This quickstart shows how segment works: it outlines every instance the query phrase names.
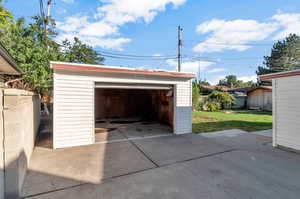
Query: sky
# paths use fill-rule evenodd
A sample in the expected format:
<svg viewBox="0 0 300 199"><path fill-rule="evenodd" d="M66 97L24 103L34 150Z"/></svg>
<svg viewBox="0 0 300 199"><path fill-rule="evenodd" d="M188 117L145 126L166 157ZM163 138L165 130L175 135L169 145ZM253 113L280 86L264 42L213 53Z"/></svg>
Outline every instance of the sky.
<svg viewBox="0 0 300 199"><path fill-rule="evenodd" d="M182 71L195 73L199 79L206 80L213 84L217 83L227 75L235 75L243 81L256 80L255 72L258 66L262 65L263 57L269 55L274 42L281 40L291 33L300 34L300 0L295 0L53 0L51 15L56 21L56 29L59 34L55 39L58 43L65 39L72 39L76 36L96 50L105 54L105 65L164 70L177 70L177 28L179 24L183 28L182 35L183 44L182 51ZM16 18L25 17L29 23L32 16L40 13L38 0L5 0L5 7L10 10ZM118 55L131 55L131 57L125 56Z"/></svg>

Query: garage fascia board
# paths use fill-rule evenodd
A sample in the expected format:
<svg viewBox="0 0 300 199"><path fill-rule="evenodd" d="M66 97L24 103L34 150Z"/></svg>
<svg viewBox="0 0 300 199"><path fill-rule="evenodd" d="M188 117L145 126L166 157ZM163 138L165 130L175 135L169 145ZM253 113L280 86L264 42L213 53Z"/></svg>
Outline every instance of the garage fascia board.
<svg viewBox="0 0 300 199"><path fill-rule="evenodd" d="M173 86L171 85L152 84L143 84L135 83L137 84L123 83L110 83L100 82L96 82L95 87L96 88L110 88L127 89L140 89L157 90L168 90L173 89Z"/></svg>

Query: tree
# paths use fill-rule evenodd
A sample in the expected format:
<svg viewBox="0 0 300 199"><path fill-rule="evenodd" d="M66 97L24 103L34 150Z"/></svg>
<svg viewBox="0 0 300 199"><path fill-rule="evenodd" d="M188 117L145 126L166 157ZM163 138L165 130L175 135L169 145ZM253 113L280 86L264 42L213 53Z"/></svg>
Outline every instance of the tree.
<svg viewBox="0 0 300 199"><path fill-rule="evenodd" d="M277 72L292 70L300 68L300 37L295 34L290 34L289 36L282 41L279 41L273 45L270 56L265 56L264 59L263 66L259 66L256 72L259 76L260 75Z"/></svg>
<svg viewBox="0 0 300 199"><path fill-rule="evenodd" d="M228 75L224 78L226 79L219 80L218 86L226 86L232 88L241 87L242 83L242 81L237 79L238 78L234 75Z"/></svg>
<svg viewBox="0 0 300 199"><path fill-rule="evenodd" d="M62 46L55 42L54 39L58 34L54 31L55 25L54 19L50 19L47 34L45 34L44 22L39 16L35 16L32 23L25 25L25 20L21 18L12 23L8 24L5 29L5 34L1 37L1 41L23 70L26 84L27 86L41 94L47 93L50 88L52 88L52 83L53 79L52 72L50 68L50 61L64 61L94 64L103 63L103 58L95 51L90 47L83 43L77 38L74 39L74 44L68 41L64 41Z"/></svg>
<svg viewBox="0 0 300 199"><path fill-rule="evenodd" d="M12 22L13 18L13 17L10 11L6 9L3 5L3 1L1 0L0 1L0 27L2 30L3 26L4 26Z"/></svg>
<svg viewBox="0 0 300 199"><path fill-rule="evenodd" d="M193 83L192 92L192 100L193 110L197 110L199 107L200 94L200 90L197 84Z"/></svg>
<svg viewBox="0 0 300 199"><path fill-rule="evenodd" d="M76 37L75 36L73 44L69 40L64 40L62 46L61 46L63 51L65 60L69 62L83 63L90 64L103 64L104 59L105 58L101 57L100 53L96 52L93 48L83 43Z"/></svg>
<svg viewBox="0 0 300 199"><path fill-rule="evenodd" d="M227 92L215 91L212 92L212 93L208 95L209 102L210 101L216 102L220 104L223 110L226 106L230 106L234 104L235 102L235 97L231 94Z"/></svg>
<svg viewBox="0 0 300 199"><path fill-rule="evenodd" d="M52 87L52 72L49 66L50 60L62 60L63 56L59 50L59 45L57 44L49 38L49 41L47 41L47 45L43 38L44 32L41 21L39 17L33 17L33 22L26 26L23 18L18 19L15 23L10 24L6 27L4 36L1 39L1 41L20 66L22 68L26 82L32 90L36 90L38 93L42 94L48 91L49 88ZM49 29L49 37L51 37L55 34Z"/></svg>
<svg viewBox="0 0 300 199"><path fill-rule="evenodd" d="M202 85L206 86L210 86L210 83L208 81L204 80L200 80L197 82L199 86L204 86Z"/></svg>

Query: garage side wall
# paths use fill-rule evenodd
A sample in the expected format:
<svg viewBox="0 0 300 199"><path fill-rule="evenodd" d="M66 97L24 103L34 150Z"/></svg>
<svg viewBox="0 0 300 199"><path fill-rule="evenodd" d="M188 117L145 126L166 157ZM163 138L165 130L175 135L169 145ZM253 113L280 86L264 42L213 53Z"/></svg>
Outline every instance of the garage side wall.
<svg viewBox="0 0 300 199"><path fill-rule="evenodd" d="M175 100L175 134L180 134L191 133L192 131L192 81L190 80L188 81L180 82L176 85Z"/></svg>
<svg viewBox="0 0 300 199"><path fill-rule="evenodd" d="M78 76L56 73L54 73L54 112L53 123L54 127L53 140L53 148L60 148L74 146L86 145L94 143L94 82L90 80L81 80Z"/></svg>
<svg viewBox="0 0 300 199"><path fill-rule="evenodd" d="M287 77L273 80L274 95L274 102L273 106L274 116L274 132L273 145L275 146L280 145L286 147L292 148L300 151L300 133L299 135L300 124L299 120L300 116L300 89L299 84L300 86L300 80L299 76L294 76L292 77Z"/></svg>

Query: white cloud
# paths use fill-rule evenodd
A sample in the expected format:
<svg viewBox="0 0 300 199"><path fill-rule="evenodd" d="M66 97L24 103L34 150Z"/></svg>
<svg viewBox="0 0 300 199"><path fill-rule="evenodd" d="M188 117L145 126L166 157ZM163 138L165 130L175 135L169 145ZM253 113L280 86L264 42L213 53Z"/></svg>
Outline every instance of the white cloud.
<svg viewBox="0 0 300 199"><path fill-rule="evenodd" d="M199 62L197 61L194 61L190 62L182 62L181 65L181 71L183 72L187 72L198 73L199 67L200 66L200 70L203 71L207 69L210 66L215 64L215 62L204 61L200 61L200 65ZM177 68L177 61L175 60L167 60L167 64L174 67L175 71Z"/></svg>
<svg viewBox="0 0 300 199"><path fill-rule="evenodd" d="M121 46L124 44L129 43L131 40L127 38L106 38L104 39L100 37L90 36L83 36L75 34L70 33L66 33L64 34L60 34L55 40L60 43L64 40L67 39L72 42L73 42L74 37L78 37L80 40L89 45L93 47L100 46L104 48L114 49L118 50L122 50Z"/></svg>
<svg viewBox="0 0 300 199"><path fill-rule="evenodd" d="M98 8L98 12L100 13L100 17L104 16L104 21L115 24L120 25L130 22L134 22L139 19L143 19L147 23L153 20L153 18L157 15L159 11L165 11L167 4L172 4L174 8L176 8L184 3L187 0L102 0L102 2L106 4Z"/></svg>
<svg viewBox="0 0 300 199"><path fill-rule="evenodd" d="M225 75L219 75L217 76L213 76L212 78L208 79L208 82L213 85L215 85L219 83L219 80L221 80L225 78L227 76Z"/></svg>
<svg viewBox="0 0 300 199"><path fill-rule="evenodd" d="M157 56L158 57L162 55L158 53L156 53L151 56Z"/></svg>
<svg viewBox="0 0 300 199"><path fill-rule="evenodd" d="M74 3L74 0L61 0L62 2L70 4Z"/></svg>
<svg viewBox="0 0 300 199"><path fill-rule="evenodd" d="M58 22L56 27L62 31L62 33L56 40L62 40L65 38L69 38L74 35L75 35L82 40L93 46L99 46L105 48L111 48L120 50L122 49L122 45L131 41L129 38L114 37L121 34L119 32L120 27L126 23L142 20L147 23L151 22L158 13L165 10L167 5L172 5L174 9L185 3L186 0L117 0L99 0L104 4L97 8L97 12L92 20L87 16L73 16L69 17L63 22ZM62 0L67 2L71 2L71 0Z"/></svg>
<svg viewBox="0 0 300 199"><path fill-rule="evenodd" d="M79 32L80 35L93 36L103 37L104 36L117 34L118 32L118 31L117 27L104 22L103 21L99 21L99 22L92 23L88 23L84 25L84 26Z"/></svg>
<svg viewBox="0 0 300 199"><path fill-rule="evenodd" d="M216 73L226 71L226 69L224 68L216 68L214 69L208 70L207 73Z"/></svg>
<svg viewBox="0 0 300 199"><path fill-rule="evenodd" d="M239 19L230 21L221 20L217 19L214 19L203 23L197 26L196 32L200 34L204 34L211 33L205 41L198 44L192 49L197 53L210 52L221 52L225 50L233 50L242 51L246 50L251 47L246 45L249 42L264 40L270 35L277 29L277 24L271 23L261 23L257 21L253 20L243 20Z"/></svg>
<svg viewBox="0 0 300 199"><path fill-rule="evenodd" d="M283 39L292 33L299 34L300 34L300 13L280 13L273 16L272 19L276 20L282 28L281 28L280 32L275 35L274 39L277 40Z"/></svg>
<svg viewBox="0 0 300 199"><path fill-rule="evenodd" d="M238 77L238 80L242 80L244 82L252 81L255 82L257 81L257 75L253 75L249 76L242 76Z"/></svg>

